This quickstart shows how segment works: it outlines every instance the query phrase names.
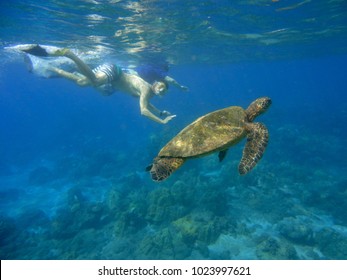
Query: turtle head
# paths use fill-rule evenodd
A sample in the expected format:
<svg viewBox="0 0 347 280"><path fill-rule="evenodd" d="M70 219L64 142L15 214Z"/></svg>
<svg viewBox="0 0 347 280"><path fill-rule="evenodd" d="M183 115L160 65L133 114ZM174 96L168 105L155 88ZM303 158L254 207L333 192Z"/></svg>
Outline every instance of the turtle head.
<svg viewBox="0 0 347 280"><path fill-rule="evenodd" d="M261 97L252 102L246 110L248 121L252 122L254 119L263 113L268 109L272 102L270 98L268 97Z"/></svg>
<svg viewBox="0 0 347 280"><path fill-rule="evenodd" d="M158 182L162 181L166 179L177 169L183 164L185 160L182 158L161 157L160 157L156 157L154 160L153 164L147 167L145 171L150 171L151 177L154 181Z"/></svg>

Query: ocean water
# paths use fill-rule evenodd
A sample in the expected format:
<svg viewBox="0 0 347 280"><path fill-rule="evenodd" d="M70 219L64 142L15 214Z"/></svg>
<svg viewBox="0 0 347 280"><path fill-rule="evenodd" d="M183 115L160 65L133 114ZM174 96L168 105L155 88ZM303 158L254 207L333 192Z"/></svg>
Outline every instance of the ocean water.
<svg viewBox="0 0 347 280"><path fill-rule="evenodd" d="M0 259L347 259L347 78L347 2L342 0L292 0L212 1L155 0L63 1L14 0L0 3ZM23 55L7 47L29 43L68 47L90 59L91 63L114 62L124 67L133 67L149 61L155 62L166 61L170 66L169 75L190 89L186 93L171 86L165 97L152 99L154 105L178 116L163 126L140 115L138 100L120 92L104 97L92 88L82 88L67 80L56 78L45 78L28 71ZM234 105L245 107L260 96L269 96L273 102L268 111L257 119L269 128L270 139L265 154L255 168L243 177L236 172L245 140L230 149L225 159L220 163L216 154L188 161L164 182L156 183L145 170L162 147L183 128L197 118L212 111Z"/></svg>

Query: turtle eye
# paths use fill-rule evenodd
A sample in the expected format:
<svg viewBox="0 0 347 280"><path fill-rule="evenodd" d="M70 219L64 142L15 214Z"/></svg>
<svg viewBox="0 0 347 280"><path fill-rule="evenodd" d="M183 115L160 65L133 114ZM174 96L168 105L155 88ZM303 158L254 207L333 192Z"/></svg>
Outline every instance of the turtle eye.
<svg viewBox="0 0 347 280"><path fill-rule="evenodd" d="M267 108L272 104L272 100L269 98L265 98L264 102L264 104L265 102L264 107Z"/></svg>

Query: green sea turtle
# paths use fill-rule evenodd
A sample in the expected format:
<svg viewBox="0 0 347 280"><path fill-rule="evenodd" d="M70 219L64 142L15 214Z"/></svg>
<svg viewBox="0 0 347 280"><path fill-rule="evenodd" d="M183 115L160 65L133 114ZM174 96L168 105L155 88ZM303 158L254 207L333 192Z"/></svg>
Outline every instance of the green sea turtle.
<svg viewBox="0 0 347 280"><path fill-rule="evenodd" d="M268 131L265 125L261 123L252 123L255 118L266 111L271 104L271 99L267 97L261 97L252 102L246 110L237 106L233 106L212 112L199 118L186 127L162 148L152 164L145 169L150 172L151 176L154 181L161 181L167 178L188 159L202 157L215 152L219 152L219 160L222 161L226 154L228 148L236 144L246 136L247 141L243 151L243 155L238 168L241 175L248 173L257 163L261 158L267 145L269 136Z"/></svg>

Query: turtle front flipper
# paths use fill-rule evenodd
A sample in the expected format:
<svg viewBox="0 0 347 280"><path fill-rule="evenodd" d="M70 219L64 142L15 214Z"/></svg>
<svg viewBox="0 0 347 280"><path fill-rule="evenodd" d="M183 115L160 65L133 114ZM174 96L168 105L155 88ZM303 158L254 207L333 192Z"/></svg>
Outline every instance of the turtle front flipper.
<svg viewBox="0 0 347 280"><path fill-rule="evenodd" d="M169 177L172 173L176 170L184 163L185 159L181 158L167 157L156 157L152 166L150 170L150 172L151 176L154 181L162 181Z"/></svg>
<svg viewBox="0 0 347 280"><path fill-rule="evenodd" d="M247 141L245 147L243 151L243 155L239 165L239 174L243 175L249 172L257 163L261 158L263 154L268 143L269 135L268 130L264 124L260 123L247 123Z"/></svg>

